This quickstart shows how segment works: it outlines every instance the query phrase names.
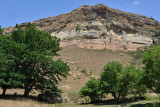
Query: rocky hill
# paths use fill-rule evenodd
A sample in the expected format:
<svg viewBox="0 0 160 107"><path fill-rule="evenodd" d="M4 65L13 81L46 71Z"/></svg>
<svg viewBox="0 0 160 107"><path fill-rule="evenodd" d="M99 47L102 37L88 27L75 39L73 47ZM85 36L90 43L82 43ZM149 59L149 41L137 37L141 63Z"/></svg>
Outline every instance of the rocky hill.
<svg viewBox="0 0 160 107"><path fill-rule="evenodd" d="M94 6L90 6L86 5L74 10L70 13L64 14L58 16L41 19L36 21L32 22L31 23L37 26L38 29L46 31L51 33L51 35L56 36L62 39L61 44L62 47L64 47L71 44L75 44L80 47L82 48L95 49L102 49L123 50L131 50L129 51L135 50L140 47L147 46L153 43L153 40L155 40L155 35L153 31L154 30L159 28L160 27L160 23L152 18L136 14L131 13L123 12L122 11L110 8L102 4L99 4ZM9 33L11 32L16 28L12 27L8 27L10 28L4 28L5 33ZM23 23L19 25L22 27L25 27L27 23ZM76 38L71 40L70 41L71 38Z"/></svg>

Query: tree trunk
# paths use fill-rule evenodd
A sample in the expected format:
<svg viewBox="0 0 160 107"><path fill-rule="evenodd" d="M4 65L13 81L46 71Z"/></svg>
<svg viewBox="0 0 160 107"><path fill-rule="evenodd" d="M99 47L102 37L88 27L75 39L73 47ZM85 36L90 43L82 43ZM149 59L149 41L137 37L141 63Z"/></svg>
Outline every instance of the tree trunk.
<svg viewBox="0 0 160 107"><path fill-rule="evenodd" d="M29 88L25 88L24 95L24 97L28 98L29 96L29 92L30 92Z"/></svg>
<svg viewBox="0 0 160 107"><path fill-rule="evenodd" d="M5 95L7 88L3 88L3 91L2 96L6 96Z"/></svg>
<svg viewBox="0 0 160 107"><path fill-rule="evenodd" d="M100 100L102 101L103 94L101 94L101 95L100 98L101 96Z"/></svg>
<svg viewBox="0 0 160 107"><path fill-rule="evenodd" d="M119 102L119 97L118 99L115 93L112 93L112 97L113 95L115 102L116 100L117 105Z"/></svg>

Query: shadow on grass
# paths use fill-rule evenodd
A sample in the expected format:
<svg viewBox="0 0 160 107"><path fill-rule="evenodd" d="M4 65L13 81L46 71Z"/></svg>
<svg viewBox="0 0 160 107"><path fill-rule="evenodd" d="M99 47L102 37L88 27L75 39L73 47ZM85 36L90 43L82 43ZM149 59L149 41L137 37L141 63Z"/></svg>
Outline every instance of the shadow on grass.
<svg viewBox="0 0 160 107"><path fill-rule="evenodd" d="M116 104L112 98L111 100L99 101L94 102L90 103L82 103L78 105L88 105L92 104L97 106L106 105L115 105Z"/></svg>
<svg viewBox="0 0 160 107"><path fill-rule="evenodd" d="M12 95L6 94L8 95L2 96L1 94L0 99L5 100L27 100L32 99L30 100L38 101L38 100L37 96L30 96L27 98L22 95Z"/></svg>
<svg viewBox="0 0 160 107"><path fill-rule="evenodd" d="M133 99L135 100L127 99L124 101L122 101L118 103L116 103L114 99L107 100L94 102L95 103L82 103L79 105L87 105L92 104L96 106L109 105L126 105L131 103L136 102L140 100L145 100L145 98L143 97L139 98L138 96L137 98ZM153 106L149 106L147 107L151 107ZM137 106L132 106L135 107ZM160 107L159 105L158 107ZM143 106L142 105L142 107L143 107Z"/></svg>
<svg viewBox="0 0 160 107"><path fill-rule="evenodd" d="M160 103L148 103L144 104L136 104L129 106L132 107L160 107Z"/></svg>

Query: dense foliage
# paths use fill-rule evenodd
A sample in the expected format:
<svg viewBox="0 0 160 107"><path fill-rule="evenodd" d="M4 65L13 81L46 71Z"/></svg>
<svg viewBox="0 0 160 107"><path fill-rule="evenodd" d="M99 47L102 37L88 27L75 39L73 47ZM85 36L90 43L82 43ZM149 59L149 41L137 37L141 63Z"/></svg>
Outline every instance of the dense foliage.
<svg viewBox="0 0 160 107"><path fill-rule="evenodd" d="M103 71L100 75L100 79L96 80L97 79L92 79L84 86L80 92L80 94L82 97L85 96L89 96L91 99L100 98L101 95L105 93L106 94L111 94L113 97L116 103L118 103L127 99L127 96L130 95L134 98L138 96L138 94L140 98L146 91L146 89L145 85L143 85L141 73L142 75L143 71L143 70L134 66L123 67L120 63L116 61L111 61L113 62L110 62L104 66L104 70Z"/></svg>
<svg viewBox="0 0 160 107"><path fill-rule="evenodd" d="M58 55L57 52L61 50L59 42L60 40L57 38L52 36L48 33L43 31L37 30L35 26L28 24L25 29L25 30L22 29L17 26L17 30L16 30L9 36L7 36L1 35L0 40L0 54L2 55L0 61L0 85L1 87L8 86L5 88L16 88L14 87L25 89L24 96L28 98L30 90L35 89L40 91L43 93L54 93L59 91L57 87L58 81L60 81L61 77L65 77L69 70L69 66L64 62L60 59L56 61L52 60L54 56Z"/></svg>
<svg viewBox="0 0 160 107"><path fill-rule="evenodd" d="M0 35L4 34L3 33L3 30L0 25Z"/></svg>
<svg viewBox="0 0 160 107"><path fill-rule="evenodd" d="M160 93L160 45L153 45L150 49L146 50L145 51L143 55L143 62L145 66L144 69L145 70L144 75L144 80L147 87L156 93Z"/></svg>
<svg viewBox="0 0 160 107"><path fill-rule="evenodd" d="M115 102L119 102L121 95L122 93L125 96L124 94L126 94L128 90L127 89L128 81L127 81L123 79L128 79L123 77L125 75L122 75L122 71L123 67L119 62L112 61L114 62L109 62L108 64L104 66L104 72L101 73L101 80L103 84L105 92L110 93L111 93L114 98L117 101Z"/></svg>
<svg viewBox="0 0 160 107"><path fill-rule="evenodd" d="M137 96L141 98L142 97L143 97L146 91L146 85L145 85L143 80L144 70L140 68L138 68L132 65L128 66L123 69L123 73L124 71L125 75L129 75L125 78L130 78L129 81L129 91L128 89L129 93L127 94L133 95L133 98Z"/></svg>
<svg viewBox="0 0 160 107"><path fill-rule="evenodd" d="M22 84L23 79L24 81L25 76L21 74L20 70L17 70L16 67L16 62L18 59L19 58L15 55L20 55L24 50L23 45L21 45L11 40L12 39L8 37L3 35L0 35L0 86L3 90L3 95L5 95L5 92L7 88L15 88Z"/></svg>
<svg viewBox="0 0 160 107"><path fill-rule="evenodd" d="M103 92L101 90L100 85L100 81L95 79L96 78L91 78L81 90L80 89L79 96L82 97L88 96L91 100L91 102L95 102L100 100L101 98L101 96Z"/></svg>

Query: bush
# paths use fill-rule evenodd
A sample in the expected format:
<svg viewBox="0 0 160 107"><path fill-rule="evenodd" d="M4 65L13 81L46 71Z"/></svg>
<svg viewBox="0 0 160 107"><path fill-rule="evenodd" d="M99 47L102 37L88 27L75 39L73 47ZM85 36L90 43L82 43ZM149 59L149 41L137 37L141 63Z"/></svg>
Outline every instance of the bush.
<svg viewBox="0 0 160 107"><path fill-rule="evenodd" d="M91 78L81 90L80 89L79 96L82 97L87 97L88 96L91 100L91 102L95 102L99 100L100 100L102 93L99 86L99 80L94 79L96 78Z"/></svg>
<svg viewBox="0 0 160 107"><path fill-rule="evenodd" d="M154 32L156 37L159 37L160 35L160 28L156 29L158 30L153 30L153 32Z"/></svg>

